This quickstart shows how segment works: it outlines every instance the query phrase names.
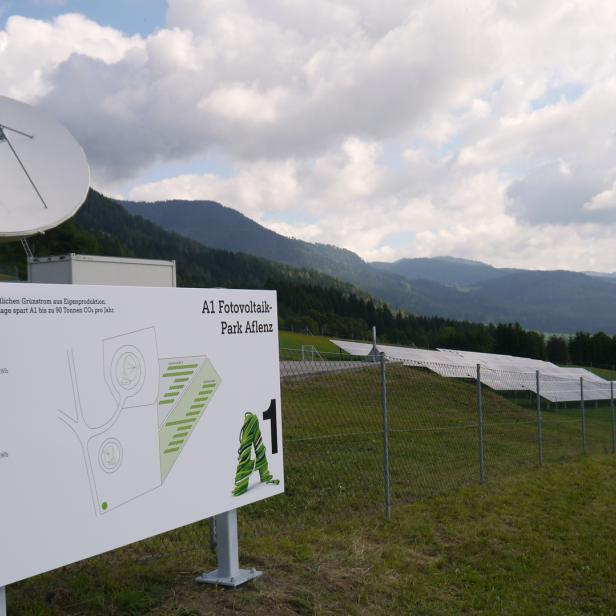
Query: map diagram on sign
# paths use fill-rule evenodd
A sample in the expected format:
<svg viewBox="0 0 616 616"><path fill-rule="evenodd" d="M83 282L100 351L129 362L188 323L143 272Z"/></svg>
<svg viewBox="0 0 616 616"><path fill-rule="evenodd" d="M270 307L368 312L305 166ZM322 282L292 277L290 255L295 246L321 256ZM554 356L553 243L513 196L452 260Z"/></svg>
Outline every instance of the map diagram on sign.
<svg viewBox="0 0 616 616"><path fill-rule="evenodd" d="M82 407L83 374L94 367L83 366L72 348L67 353L75 410L73 414L60 410L59 419L67 425L79 440L88 477L95 514L102 515L162 486L191 437L220 384L221 380L214 367L205 355L183 357L159 358L155 328L151 327L102 340L102 371L94 372L102 387L108 389L112 397L100 395L99 400L111 400L110 409L104 409L106 420L93 427L86 419L89 409Z"/></svg>

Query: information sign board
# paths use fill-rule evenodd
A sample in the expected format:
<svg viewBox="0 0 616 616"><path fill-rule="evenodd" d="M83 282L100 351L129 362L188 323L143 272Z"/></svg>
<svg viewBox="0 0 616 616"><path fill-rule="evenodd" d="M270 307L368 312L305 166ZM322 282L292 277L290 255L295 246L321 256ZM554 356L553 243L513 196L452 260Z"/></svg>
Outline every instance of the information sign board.
<svg viewBox="0 0 616 616"><path fill-rule="evenodd" d="M276 298L274 291L21 284L0 283L0 587L31 576L278 494L284 491Z"/></svg>

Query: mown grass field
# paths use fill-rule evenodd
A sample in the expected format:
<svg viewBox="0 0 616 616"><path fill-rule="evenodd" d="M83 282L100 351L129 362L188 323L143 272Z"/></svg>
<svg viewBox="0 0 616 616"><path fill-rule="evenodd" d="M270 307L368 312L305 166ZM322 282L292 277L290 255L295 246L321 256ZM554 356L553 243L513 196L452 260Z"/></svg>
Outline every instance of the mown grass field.
<svg viewBox="0 0 616 616"><path fill-rule="evenodd" d="M297 359L300 357L297 352L303 346L313 346L321 353L333 353L338 355L347 356L347 354L330 342L330 340L326 337L279 330L279 347L281 350L280 359ZM293 351L290 353L284 351Z"/></svg>
<svg viewBox="0 0 616 616"><path fill-rule="evenodd" d="M311 378L283 379L286 494L240 511L241 564L263 569L267 575L245 588L234 592L194 586L193 576L216 565L208 547L206 522L9 587L9 608L13 614L150 614L184 616L192 614L504 614L608 614L616 611L616 581L610 556L616 548L616 456L600 455L611 450L611 426L608 408L587 409L587 443L590 456L582 458L580 409L543 411L544 467L537 468L536 413L483 388L486 485L480 485L475 383L441 378L426 370L389 365L387 372L393 514L391 522L383 520L383 446L378 365Z"/></svg>
<svg viewBox="0 0 616 616"><path fill-rule="evenodd" d="M607 380L616 380L616 371L610 369L591 367L586 367L586 369L603 378Z"/></svg>

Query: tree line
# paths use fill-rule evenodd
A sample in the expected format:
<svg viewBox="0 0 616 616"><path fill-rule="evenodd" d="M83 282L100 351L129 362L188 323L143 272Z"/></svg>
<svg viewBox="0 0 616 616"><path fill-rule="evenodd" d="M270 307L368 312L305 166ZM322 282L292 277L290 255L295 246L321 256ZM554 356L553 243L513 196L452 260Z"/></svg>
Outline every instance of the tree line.
<svg viewBox="0 0 616 616"><path fill-rule="evenodd" d="M612 368L616 367L616 337L600 332L594 334L579 332L572 336L551 336L547 340L543 334L526 330L517 323L489 325L443 318L412 315L391 311L387 304L375 304L373 299L365 298L333 288L328 289L307 284L298 288L295 283L279 280L270 280L270 287L278 289L280 326L285 329L308 332L326 336L365 340L370 340L372 325L376 326L379 338L382 342L428 349L446 348L518 356L549 361L561 365L569 364Z"/></svg>

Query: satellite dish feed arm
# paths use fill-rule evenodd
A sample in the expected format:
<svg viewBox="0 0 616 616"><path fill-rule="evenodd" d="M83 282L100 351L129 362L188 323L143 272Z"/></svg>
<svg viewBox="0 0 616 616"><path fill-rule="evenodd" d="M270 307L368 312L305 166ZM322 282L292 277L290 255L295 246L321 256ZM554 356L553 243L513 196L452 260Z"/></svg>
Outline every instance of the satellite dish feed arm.
<svg viewBox="0 0 616 616"><path fill-rule="evenodd" d="M8 130L15 133L26 137L30 139L34 139L33 135L30 135L26 133L16 129L5 125L0 124L0 137L2 137L6 138L4 134L3 133L4 130Z"/></svg>
<svg viewBox="0 0 616 616"><path fill-rule="evenodd" d="M40 192L14 148L11 142L8 138L5 131L5 127L1 127L0 132L1 140L6 142L14 155L26 176L36 193L45 208L48 209L48 207ZM9 129L6 127L8 130L12 130L32 139L33 137L24 133L20 133L20 132L13 129Z"/></svg>

